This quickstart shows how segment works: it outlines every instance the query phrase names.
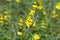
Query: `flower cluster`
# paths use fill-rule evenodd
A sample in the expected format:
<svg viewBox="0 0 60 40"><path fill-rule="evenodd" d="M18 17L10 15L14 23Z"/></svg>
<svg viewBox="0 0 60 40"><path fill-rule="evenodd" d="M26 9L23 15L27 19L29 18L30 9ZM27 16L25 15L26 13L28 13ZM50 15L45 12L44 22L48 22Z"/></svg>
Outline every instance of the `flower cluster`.
<svg viewBox="0 0 60 40"><path fill-rule="evenodd" d="M60 32L60 28L59 30L60 26L60 4L59 0L57 1L58 0L51 1L53 0L0 0L0 40L60 40L60 36L59 38Z"/></svg>

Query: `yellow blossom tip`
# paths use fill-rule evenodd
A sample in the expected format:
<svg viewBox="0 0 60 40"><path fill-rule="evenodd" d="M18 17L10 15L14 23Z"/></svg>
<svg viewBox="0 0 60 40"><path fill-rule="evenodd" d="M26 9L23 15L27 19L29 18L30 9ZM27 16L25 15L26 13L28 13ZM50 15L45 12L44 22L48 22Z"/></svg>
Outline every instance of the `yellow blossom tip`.
<svg viewBox="0 0 60 40"><path fill-rule="evenodd" d="M17 32L18 35L22 35L22 32Z"/></svg>

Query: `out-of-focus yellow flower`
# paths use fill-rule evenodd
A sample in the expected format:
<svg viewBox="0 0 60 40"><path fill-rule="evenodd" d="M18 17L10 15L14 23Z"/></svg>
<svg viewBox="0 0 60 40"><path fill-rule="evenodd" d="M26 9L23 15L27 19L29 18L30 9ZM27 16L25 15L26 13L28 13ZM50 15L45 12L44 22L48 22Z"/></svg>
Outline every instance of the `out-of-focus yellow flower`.
<svg viewBox="0 0 60 40"><path fill-rule="evenodd" d="M17 32L18 35L22 35L24 33L21 32Z"/></svg>
<svg viewBox="0 0 60 40"><path fill-rule="evenodd" d="M53 17L54 18L58 17L58 14L53 14L52 18Z"/></svg>
<svg viewBox="0 0 60 40"><path fill-rule="evenodd" d="M41 4L40 6L37 6L38 11L39 10L43 9L42 8Z"/></svg>
<svg viewBox="0 0 60 40"><path fill-rule="evenodd" d="M53 19L54 18L58 17L58 13L57 15L55 10L53 10L52 15Z"/></svg>
<svg viewBox="0 0 60 40"><path fill-rule="evenodd" d="M40 27L46 29L47 27L43 25Z"/></svg>
<svg viewBox="0 0 60 40"><path fill-rule="evenodd" d="M41 37L37 34L34 34L33 38L35 39L33 40L39 40L40 38Z"/></svg>
<svg viewBox="0 0 60 40"><path fill-rule="evenodd" d="M46 23L44 22L40 23L43 25Z"/></svg>
<svg viewBox="0 0 60 40"><path fill-rule="evenodd" d="M7 15L6 16L5 14L4 19L7 19Z"/></svg>
<svg viewBox="0 0 60 40"><path fill-rule="evenodd" d="M32 20L31 16L28 16L27 21L32 22Z"/></svg>
<svg viewBox="0 0 60 40"><path fill-rule="evenodd" d="M0 16L0 23L3 23L3 16Z"/></svg>
<svg viewBox="0 0 60 40"><path fill-rule="evenodd" d="M36 22L35 23L34 21L33 26L36 26Z"/></svg>
<svg viewBox="0 0 60 40"><path fill-rule="evenodd" d="M35 10L30 10L29 14L34 15L35 14Z"/></svg>
<svg viewBox="0 0 60 40"><path fill-rule="evenodd" d="M37 8L37 5L32 5L33 8Z"/></svg>
<svg viewBox="0 0 60 40"><path fill-rule="evenodd" d="M25 22L27 27L29 28L32 24L33 20L32 20L31 16L29 16L26 21L27 22Z"/></svg>
<svg viewBox="0 0 60 40"><path fill-rule="evenodd" d="M60 9L60 1L58 4L57 2L56 9Z"/></svg>
<svg viewBox="0 0 60 40"><path fill-rule="evenodd" d="M31 24L30 22L26 21L26 26L29 28Z"/></svg>
<svg viewBox="0 0 60 40"><path fill-rule="evenodd" d="M9 15L5 15L4 17L5 21L6 19L10 19L12 17Z"/></svg>
<svg viewBox="0 0 60 40"><path fill-rule="evenodd" d="M43 19L41 23L41 28L47 28L45 25L45 21Z"/></svg>
<svg viewBox="0 0 60 40"><path fill-rule="evenodd" d="M18 23L19 26L23 26L23 24L22 23Z"/></svg>
<svg viewBox="0 0 60 40"><path fill-rule="evenodd" d="M37 4L34 0L33 4Z"/></svg>
<svg viewBox="0 0 60 40"><path fill-rule="evenodd" d="M51 17L56 18L56 16L54 15Z"/></svg>
<svg viewBox="0 0 60 40"><path fill-rule="evenodd" d="M54 10L53 9L52 14L55 14L57 12Z"/></svg>
<svg viewBox="0 0 60 40"><path fill-rule="evenodd" d="M16 0L16 2L20 2L20 0Z"/></svg>
<svg viewBox="0 0 60 40"><path fill-rule="evenodd" d="M43 15L46 15L46 11L43 11Z"/></svg>
<svg viewBox="0 0 60 40"><path fill-rule="evenodd" d="M41 24L44 25L45 23L44 19L43 21L42 19Z"/></svg>
<svg viewBox="0 0 60 40"><path fill-rule="evenodd" d="M23 22L23 21L22 17L19 21L19 22Z"/></svg>
<svg viewBox="0 0 60 40"><path fill-rule="evenodd" d="M8 13L7 9L4 13L7 14L8 14Z"/></svg>
<svg viewBox="0 0 60 40"><path fill-rule="evenodd" d="M23 25L23 19L20 19L18 25L21 26Z"/></svg>

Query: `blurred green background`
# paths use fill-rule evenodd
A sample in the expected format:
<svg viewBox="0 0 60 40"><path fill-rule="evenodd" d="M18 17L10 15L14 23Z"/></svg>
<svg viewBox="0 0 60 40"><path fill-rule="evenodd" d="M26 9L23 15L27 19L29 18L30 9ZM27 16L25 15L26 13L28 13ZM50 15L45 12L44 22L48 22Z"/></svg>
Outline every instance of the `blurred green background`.
<svg viewBox="0 0 60 40"><path fill-rule="evenodd" d="M57 6L59 2L60 3L60 0L0 0L0 40L34 40L33 37L35 33L38 34L39 34L40 38L39 40L60 40L60 9L58 9L57 7L56 9L56 4ZM29 28L27 27L26 23L25 23L29 15L30 16L31 16L33 20L33 21ZM40 10L36 8L32 7L32 5L39 5L37 6L41 5L40 6L42 5L42 9ZM29 14L30 10L34 10L36 12L34 13L36 14L32 15ZM22 19L22 21L23 21L21 25L20 24L18 25L20 19ZM18 31L23 33L21 34L23 35L18 35L17 31L18 33ZM32 26L35 21L36 23L34 27ZM56 15L57 14L57 17L56 17L52 15ZM46 12L45 16L43 13L45 13ZM60 8L60 4L59 4L59 8ZM33 3L36 2L36 4ZM42 26L43 23L44 26ZM56 14L54 14L55 12Z"/></svg>

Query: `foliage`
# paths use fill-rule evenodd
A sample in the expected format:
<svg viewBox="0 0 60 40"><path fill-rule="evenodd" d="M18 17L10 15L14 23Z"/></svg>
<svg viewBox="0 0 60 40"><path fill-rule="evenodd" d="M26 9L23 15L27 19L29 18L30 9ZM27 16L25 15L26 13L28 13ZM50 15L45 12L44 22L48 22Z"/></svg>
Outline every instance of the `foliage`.
<svg viewBox="0 0 60 40"><path fill-rule="evenodd" d="M60 0L0 0L0 40L60 40Z"/></svg>

